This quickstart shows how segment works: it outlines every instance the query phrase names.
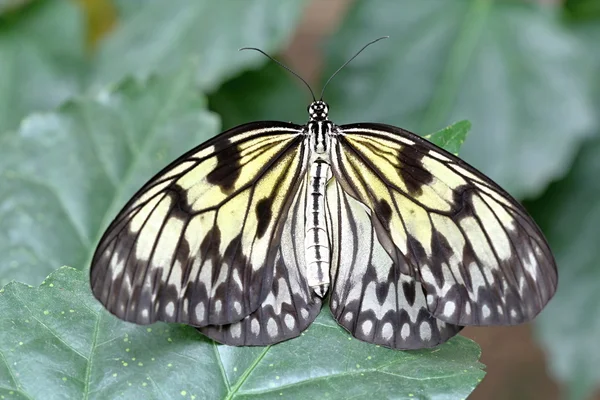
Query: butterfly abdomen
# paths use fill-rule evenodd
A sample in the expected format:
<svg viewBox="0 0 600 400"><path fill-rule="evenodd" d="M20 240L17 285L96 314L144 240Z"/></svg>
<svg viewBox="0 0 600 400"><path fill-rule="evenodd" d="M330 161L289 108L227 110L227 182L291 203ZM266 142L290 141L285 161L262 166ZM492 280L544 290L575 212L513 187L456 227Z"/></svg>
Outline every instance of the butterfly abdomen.
<svg viewBox="0 0 600 400"><path fill-rule="evenodd" d="M318 157L311 164L309 179L309 184L307 188L305 220L305 253L308 285L321 297L325 296L329 286L330 248L327 227L325 217L325 188L328 178L331 174L329 165L327 161Z"/></svg>

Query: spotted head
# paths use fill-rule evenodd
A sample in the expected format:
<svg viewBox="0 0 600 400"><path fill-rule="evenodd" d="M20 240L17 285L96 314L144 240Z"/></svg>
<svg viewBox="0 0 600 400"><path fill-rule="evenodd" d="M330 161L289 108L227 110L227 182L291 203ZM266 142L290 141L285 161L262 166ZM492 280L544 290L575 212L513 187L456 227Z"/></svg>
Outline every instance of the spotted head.
<svg viewBox="0 0 600 400"><path fill-rule="evenodd" d="M308 107L308 112L311 120L318 121L324 121L328 119L328 105L324 101L318 100L314 100Z"/></svg>

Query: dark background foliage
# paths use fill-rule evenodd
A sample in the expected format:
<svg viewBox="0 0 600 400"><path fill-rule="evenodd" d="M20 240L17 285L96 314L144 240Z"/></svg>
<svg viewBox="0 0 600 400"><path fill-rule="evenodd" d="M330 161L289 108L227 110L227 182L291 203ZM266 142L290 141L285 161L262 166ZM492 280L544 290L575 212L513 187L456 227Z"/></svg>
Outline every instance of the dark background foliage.
<svg viewBox="0 0 600 400"><path fill-rule="evenodd" d="M261 119L305 121L308 94L297 80L259 54L236 51L241 46L256 46L282 59L319 89L325 78L366 42L384 34L391 37L367 50L336 77L325 94L335 122L374 121L398 125L424 135L459 120L470 119L473 127L460 155L499 182L526 205L548 237L561 270L558 294L534 323L518 327L465 329L464 334L480 344L487 375L470 398L592 399L600 386L600 308L597 294L600 290L600 179L600 1L596 0L280 0L174 0L0 0L0 285L14 280L35 286L64 264L84 271L100 234L114 213L147 176L176 156L231 125ZM45 311L70 314L69 305L43 308L44 284L37 294L13 283L0 302L3 346L0 350L0 390L6 397L36 397L43 393L9 393L19 379L11 365L20 347L44 338L22 340L15 321L28 305L38 305L41 319ZM401 356L395 362L436 375L454 355L450 346L438 357L411 364ZM465 382L478 377L477 349L466 340L450 345L471 349L457 362L469 367ZM84 277L62 269L48 281L62 282L76 294L85 290ZM194 373L212 368L202 350L181 346L175 351L205 366ZM75 352L90 346L84 332L69 339ZM99 312L91 302L81 318L95 321ZM74 330L77 318L65 318L58 330ZM161 340L158 333L149 338L136 332L142 344ZM186 341L190 331L175 331L176 338ZM236 376L237 367L224 366L228 376ZM296 346L311 346L312 335ZM189 388L177 395L190 397ZM84 394L94 397L86 384Z"/></svg>

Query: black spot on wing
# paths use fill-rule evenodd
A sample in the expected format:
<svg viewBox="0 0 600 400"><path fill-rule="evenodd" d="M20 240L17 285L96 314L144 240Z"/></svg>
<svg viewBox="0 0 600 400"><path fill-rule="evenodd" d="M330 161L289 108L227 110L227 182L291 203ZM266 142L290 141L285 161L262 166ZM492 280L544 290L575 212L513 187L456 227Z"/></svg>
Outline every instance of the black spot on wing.
<svg viewBox="0 0 600 400"><path fill-rule="evenodd" d="M257 227L257 238L262 238L266 232L272 218L272 207L273 199L269 197L270 198L263 198L257 202L255 211L256 213L256 217L258 222Z"/></svg>
<svg viewBox="0 0 600 400"><path fill-rule="evenodd" d="M381 199L377 204L376 202L376 208L375 213L380 219L385 228L389 230L390 223L392 214L392 210L389 204L385 199Z"/></svg>
<svg viewBox="0 0 600 400"><path fill-rule="evenodd" d="M212 268L212 272L213 280L218 271L221 265L221 256L219 252L221 241L221 233L216 223L212 228L206 235L202 241L200 247L200 255L203 260L209 260Z"/></svg>
<svg viewBox="0 0 600 400"><path fill-rule="evenodd" d="M402 289L405 297L408 303L411 307L414 305L415 301L416 294L415 287L415 282L413 281L404 281L406 282L402 282Z"/></svg>
<svg viewBox="0 0 600 400"><path fill-rule="evenodd" d="M182 187L177 184L171 184L171 186L165 190L168 195L172 201L170 216L185 221L191 216L195 214L195 212L191 206L187 201L186 195L186 191Z"/></svg>
<svg viewBox="0 0 600 400"><path fill-rule="evenodd" d="M437 229L433 228L431 242L432 258L429 266L439 288L444 286L445 280L443 270L443 268L449 268L449 264L448 260L453 253L453 251L445 236L440 233Z"/></svg>
<svg viewBox="0 0 600 400"><path fill-rule="evenodd" d="M428 263L428 259L427 254L421 242L409 233L407 235L407 244L409 251L409 261L412 266L419 266Z"/></svg>
<svg viewBox="0 0 600 400"><path fill-rule="evenodd" d="M235 183L239 177L241 172L240 163L240 151L238 146L230 143L229 139L223 139L215 142L214 146L217 157L217 164L213 170L207 176L208 183L219 186L224 193L229 194L233 190Z"/></svg>
<svg viewBox="0 0 600 400"><path fill-rule="evenodd" d="M399 174L408 190L409 194L414 196L422 194L422 187L428 185L433 181L433 177L431 173L423 167L422 160L427 150L420 150L416 148L417 144L412 145L407 145L403 146L399 153L399 158L402 165L399 168Z"/></svg>

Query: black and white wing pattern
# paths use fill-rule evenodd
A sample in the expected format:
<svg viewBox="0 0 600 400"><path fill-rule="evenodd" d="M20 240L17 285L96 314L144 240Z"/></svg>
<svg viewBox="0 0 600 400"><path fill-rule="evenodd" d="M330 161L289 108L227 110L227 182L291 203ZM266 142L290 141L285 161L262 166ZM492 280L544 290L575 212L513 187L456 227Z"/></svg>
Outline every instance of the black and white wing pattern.
<svg viewBox="0 0 600 400"><path fill-rule="evenodd" d="M289 209L304 175L308 157L301 126L278 122L258 122L233 128L185 154L151 179L129 202L110 225L101 240L94 255L90 273L92 290L97 299L112 313L122 319L140 324L147 324L157 321L176 322L199 326L232 324L255 312L273 290L276 260L280 260L280 237Z"/></svg>
<svg viewBox="0 0 600 400"><path fill-rule="evenodd" d="M304 248L304 242L297 238L303 238L305 226L306 188L306 179L304 179L300 188L288 213L281 237L280 245L275 259L274 276L271 290L258 309L240 321L227 325L211 325L198 329L207 336L221 343L238 346L247 345L268 345L280 342L300 335L313 321L321 310L321 299L307 284Z"/></svg>
<svg viewBox="0 0 600 400"><path fill-rule="evenodd" d="M328 209L331 221L333 242L333 260L331 273L332 289L330 297L330 308L335 319L357 339L396 349L417 349L439 345L458 333L461 327L434 318L428 310L425 297L421 284L413 277L403 274L378 241L371 219L370 210L343 191L338 182L332 181L328 187L327 197Z"/></svg>
<svg viewBox="0 0 600 400"><path fill-rule="evenodd" d="M393 126L369 123L338 126L333 135L331 154L333 174L345 191L371 210L371 220L379 241L401 273L418 279L426 293L427 307L434 317L455 325L486 325L517 324L531 319L539 313L555 292L558 277L554 258L540 230L521 205L491 180L458 158L414 134Z"/></svg>

